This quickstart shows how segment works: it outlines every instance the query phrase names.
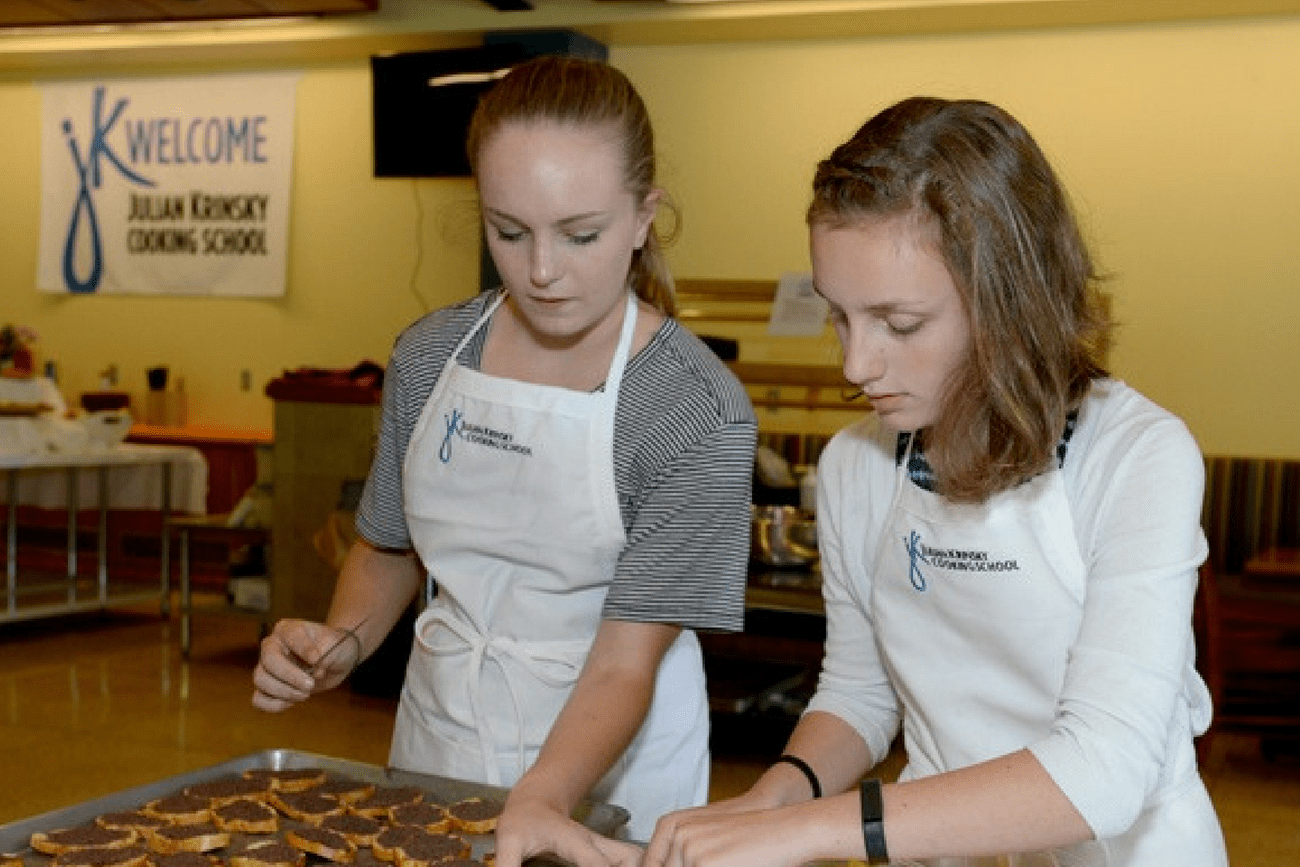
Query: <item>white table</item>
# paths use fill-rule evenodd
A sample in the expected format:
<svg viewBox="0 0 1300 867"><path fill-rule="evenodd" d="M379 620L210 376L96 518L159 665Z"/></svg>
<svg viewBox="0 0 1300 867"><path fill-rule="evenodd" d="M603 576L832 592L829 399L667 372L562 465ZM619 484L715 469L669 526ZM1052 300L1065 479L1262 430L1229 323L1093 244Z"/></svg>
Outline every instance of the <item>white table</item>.
<svg viewBox="0 0 1300 867"><path fill-rule="evenodd" d="M4 606L0 613L0 623L103 608L109 605L157 599L165 616L169 610L170 568L169 559L170 515L175 506L186 512L203 513L207 486L207 466L201 452L189 447L157 445L121 444L108 448L62 453L0 454L0 470L7 476L2 495L7 507L7 556ZM148 592L112 593L107 568L107 524L109 508L159 508L163 521L159 587ZM48 507L60 501L67 511L67 578L55 584L20 585L17 564L17 514L19 504ZM93 506L98 512L98 566L94 593L89 597L78 591L76 528L77 510ZM58 590L61 600L21 604L20 596L47 593Z"/></svg>

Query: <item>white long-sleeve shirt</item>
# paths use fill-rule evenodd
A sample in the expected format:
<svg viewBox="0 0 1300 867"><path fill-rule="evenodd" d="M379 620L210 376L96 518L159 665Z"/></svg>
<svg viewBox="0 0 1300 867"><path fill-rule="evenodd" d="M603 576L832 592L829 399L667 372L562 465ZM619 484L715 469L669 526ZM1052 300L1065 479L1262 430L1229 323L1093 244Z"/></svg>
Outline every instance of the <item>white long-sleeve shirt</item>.
<svg viewBox="0 0 1300 867"><path fill-rule="evenodd" d="M1061 470L1075 537L1088 572L1079 631L1071 646L1063 686L1044 717L1053 721L1026 744L1100 838L1126 834L1144 811L1190 786L1199 786L1192 738L1206 729L1211 713L1208 692L1195 669L1191 613L1199 566L1207 551L1199 521L1205 467L1195 442L1181 421L1121 382L1096 382L1084 403ZM835 436L819 464L819 532L828 627L826 653L819 688L808 709L835 714L855 729L877 758L883 756L899 726L900 706L882 659L875 623L892 612L872 609L872 569L899 476L896 469L896 436L870 417ZM916 712L937 717L954 711L952 707L923 707ZM916 630L942 630L945 624L933 619L915 623ZM989 623L990 631L1009 626Z"/></svg>

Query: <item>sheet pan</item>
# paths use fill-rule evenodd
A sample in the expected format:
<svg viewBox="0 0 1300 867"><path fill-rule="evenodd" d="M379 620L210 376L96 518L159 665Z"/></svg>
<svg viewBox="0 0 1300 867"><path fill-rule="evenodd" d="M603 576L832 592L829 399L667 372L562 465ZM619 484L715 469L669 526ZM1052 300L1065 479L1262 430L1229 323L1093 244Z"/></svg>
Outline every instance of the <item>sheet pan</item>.
<svg viewBox="0 0 1300 867"><path fill-rule="evenodd" d="M240 773L251 768L283 769L320 768L328 773L386 786L409 785L423 789L429 799L446 804L472 796L503 799L508 790L489 785L381 767L375 765L287 749L274 749L247 755L218 764L111 794L0 826L0 854L20 855L28 867L48 867L53 859L30 848L29 841L33 833L82 825L105 813L137 809L148 802L176 792L188 786ZM585 802L574 816L593 831L613 837L628 819L628 812L619 806L596 802ZM493 849L490 834L470 837L476 858ZM372 857L368 849L362 849L353 867L392 867ZM250 835L234 834L228 851L237 850ZM282 817L282 829L301 824ZM329 864L312 856L308 862Z"/></svg>

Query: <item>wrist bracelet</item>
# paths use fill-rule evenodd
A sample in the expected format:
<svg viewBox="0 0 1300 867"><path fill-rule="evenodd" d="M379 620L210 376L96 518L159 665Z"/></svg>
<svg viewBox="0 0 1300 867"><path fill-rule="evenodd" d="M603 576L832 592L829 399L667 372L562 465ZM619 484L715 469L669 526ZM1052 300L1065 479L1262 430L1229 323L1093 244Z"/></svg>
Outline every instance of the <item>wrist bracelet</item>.
<svg viewBox="0 0 1300 867"><path fill-rule="evenodd" d="M773 763L787 763L799 769L807 779L812 791L812 795L814 799L820 798L822 794L822 790L819 779L809 764L799 757L789 754L783 754Z"/></svg>
<svg viewBox="0 0 1300 867"><path fill-rule="evenodd" d="M889 860L883 825L883 797L881 780L874 778L860 782L860 803L865 852L869 864L887 864Z"/></svg>

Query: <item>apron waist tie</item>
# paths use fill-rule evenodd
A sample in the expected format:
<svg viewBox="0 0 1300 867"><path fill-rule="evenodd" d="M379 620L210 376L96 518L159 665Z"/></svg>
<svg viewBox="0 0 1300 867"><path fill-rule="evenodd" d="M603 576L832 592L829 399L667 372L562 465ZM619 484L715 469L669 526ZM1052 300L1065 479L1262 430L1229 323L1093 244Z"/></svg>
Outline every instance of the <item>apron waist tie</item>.
<svg viewBox="0 0 1300 867"><path fill-rule="evenodd" d="M503 784L488 716L482 709L482 673L488 661L495 663L502 673L516 721L516 756L519 774L525 771L525 743L523 706L506 662L513 661L544 685L559 689L571 687L576 681L590 644L579 641L552 641L522 642L506 636L485 637L471 622L455 615L447 605L427 609L428 623L440 623L460 641L460 645L437 647L424 639L424 628L417 631L416 640L432 655L446 655L468 648L471 656L466 671L466 685L487 783L499 786ZM554 672L554 666L560 666L560 672Z"/></svg>

